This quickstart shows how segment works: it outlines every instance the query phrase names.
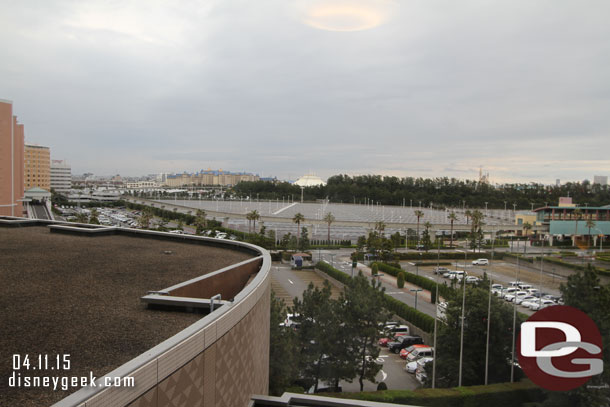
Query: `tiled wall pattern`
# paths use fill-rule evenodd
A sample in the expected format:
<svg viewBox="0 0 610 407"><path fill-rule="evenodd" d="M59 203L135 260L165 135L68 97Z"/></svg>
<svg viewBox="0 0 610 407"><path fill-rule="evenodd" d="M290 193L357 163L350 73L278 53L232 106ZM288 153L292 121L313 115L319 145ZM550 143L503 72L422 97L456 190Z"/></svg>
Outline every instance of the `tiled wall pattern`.
<svg viewBox="0 0 610 407"><path fill-rule="evenodd" d="M266 287L258 300L245 316L223 335L212 343L206 343L207 348L175 371L153 388L128 405L134 407L189 407L193 406L212 407L246 407L252 394L266 394L268 386L269 344L269 328L270 287L266 283ZM250 304L257 296L244 299L244 305ZM230 313L225 318L233 319ZM233 314L239 315L237 308Z"/></svg>

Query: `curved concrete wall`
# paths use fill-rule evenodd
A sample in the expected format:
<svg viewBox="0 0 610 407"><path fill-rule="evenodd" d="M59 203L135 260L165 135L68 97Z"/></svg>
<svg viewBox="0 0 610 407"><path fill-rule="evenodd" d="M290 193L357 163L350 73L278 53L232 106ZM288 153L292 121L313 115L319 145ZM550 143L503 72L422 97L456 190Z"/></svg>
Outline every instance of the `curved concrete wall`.
<svg viewBox="0 0 610 407"><path fill-rule="evenodd" d="M76 406L83 407L103 406L114 407L128 406L189 407L193 406L228 407L247 406L253 394L267 394L269 370L270 255L265 249L246 243L131 229L111 228L84 229L70 224L49 221L39 222L23 219L3 218L0 223L13 226L48 225L57 232L70 233L84 233L95 236L100 229L116 234L176 240L184 240L186 244L207 244L251 252L260 259L258 272L245 287L235 294L232 303L224 305L179 333L109 373L105 377L134 377L135 387L102 387L103 377L96 381L97 386L82 388L54 405L58 407ZM233 289L235 278L243 280L243 267L238 264L235 269L227 268L218 276L224 276L228 285Z"/></svg>

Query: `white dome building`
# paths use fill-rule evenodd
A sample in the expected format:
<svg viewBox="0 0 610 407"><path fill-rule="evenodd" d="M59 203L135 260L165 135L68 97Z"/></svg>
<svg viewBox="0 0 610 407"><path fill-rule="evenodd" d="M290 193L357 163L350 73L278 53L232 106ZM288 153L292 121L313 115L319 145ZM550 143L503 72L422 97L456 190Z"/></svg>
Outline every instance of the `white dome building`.
<svg viewBox="0 0 610 407"><path fill-rule="evenodd" d="M322 179L317 176L313 175L304 175L296 181L295 180L294 184L302 187L321 186L327 185L326 184Z"/></svg>

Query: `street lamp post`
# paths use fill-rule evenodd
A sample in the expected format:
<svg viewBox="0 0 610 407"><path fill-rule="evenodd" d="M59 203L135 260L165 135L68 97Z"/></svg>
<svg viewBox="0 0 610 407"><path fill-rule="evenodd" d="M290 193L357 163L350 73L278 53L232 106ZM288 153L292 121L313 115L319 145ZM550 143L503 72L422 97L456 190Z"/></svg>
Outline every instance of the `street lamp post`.
<svg viewBox="0 0 610 407"><path fill-rule="evenodd" d="M410 289L411 292L415 292L415 303L414 307L416 311L417 310L418 296L418 292L423 291L420 287L419 289Z"/></svg>
<svg viewBox="0 0 610 407"><path fill-rule="evenodd" d="M460 346L459 369L458 383L458 387L461 387L462 383L462 377L463 355L463 343L464 331L465 309L465 293L466 285L465 281L466 277L464 275L461 281L463 286L463 291L461 319L461 325ZM465 257L465 261L464 265L466 264L467 254L464 250Z"/></svg>

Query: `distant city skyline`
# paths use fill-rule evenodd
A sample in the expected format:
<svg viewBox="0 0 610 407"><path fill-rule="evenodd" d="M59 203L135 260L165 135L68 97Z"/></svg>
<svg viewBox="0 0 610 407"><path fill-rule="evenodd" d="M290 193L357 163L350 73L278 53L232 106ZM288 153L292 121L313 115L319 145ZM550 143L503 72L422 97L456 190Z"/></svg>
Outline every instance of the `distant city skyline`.
<svg viewBox="0 0 610 407"><path fill-rule="evenodd" d="M406 2L386 0L297 0L290 2L263 0L250 4L222 1L169 3L159 0L124 2L35 1L6 3L0 16L0 45L4 51L0 72L0 98L13 100L14 113L25 126L25 141L51 147L52 157L69 160L73 173L120 174L125 176L219 168L293 180L311 172L325 179L334 174L371 174L433 178L477 179L480 166L490 174L490 183L536 183L574 182L610 174L610 78L608 46L610 3L542 0L486 4L478 1L435 0Z"/></svg>

